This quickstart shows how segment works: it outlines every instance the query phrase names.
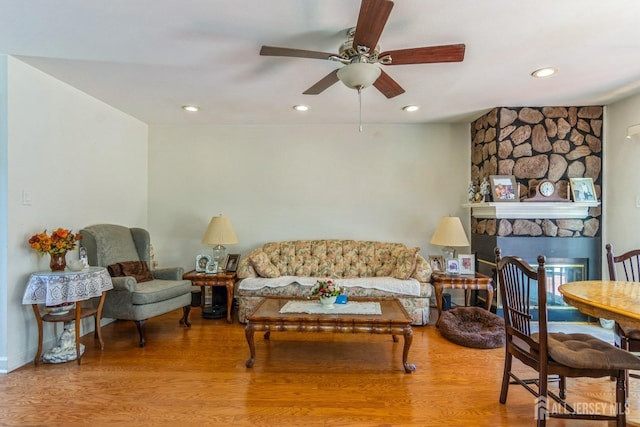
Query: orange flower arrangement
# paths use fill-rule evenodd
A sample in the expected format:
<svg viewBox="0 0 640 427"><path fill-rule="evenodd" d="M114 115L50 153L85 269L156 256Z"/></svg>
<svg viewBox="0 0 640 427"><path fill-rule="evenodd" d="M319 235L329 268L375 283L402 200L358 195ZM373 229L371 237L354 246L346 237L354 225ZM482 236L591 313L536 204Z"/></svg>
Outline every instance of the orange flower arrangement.
<svg viewBox="0 0 640 427"><path fill-rule="evenodd" d="M76 242L82 239L82 235L73 233L67 229L59 228L50 234L49 236L45 230L41 233L32 236L28 242L31 248L38 252L39 255L50 254L63 254L68 251L73 250L76 246Z"/></svg>

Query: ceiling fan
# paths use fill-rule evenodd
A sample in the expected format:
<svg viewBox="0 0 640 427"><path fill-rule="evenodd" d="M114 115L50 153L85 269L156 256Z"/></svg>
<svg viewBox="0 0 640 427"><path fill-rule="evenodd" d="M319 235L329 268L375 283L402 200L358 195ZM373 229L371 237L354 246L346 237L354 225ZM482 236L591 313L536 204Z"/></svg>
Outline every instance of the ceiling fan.
<svg viewBox="0 0 640 427"><path fill-rule="evenodd" d="M342 62L345 66L333 71L302 93L309 95L318 95L339 80L352 89L360 90L373 84L376 88L388 98L392 98L406 92L403 88L377 65L394 65L451 62L460 62L464 60L465 44L458 44L422 47L380 52L378 42L394 4L392 0L362 0L357 25L347 32L347 39L341 46L338 54L281 47L262 46L260 55L322 59Z"/></svg>

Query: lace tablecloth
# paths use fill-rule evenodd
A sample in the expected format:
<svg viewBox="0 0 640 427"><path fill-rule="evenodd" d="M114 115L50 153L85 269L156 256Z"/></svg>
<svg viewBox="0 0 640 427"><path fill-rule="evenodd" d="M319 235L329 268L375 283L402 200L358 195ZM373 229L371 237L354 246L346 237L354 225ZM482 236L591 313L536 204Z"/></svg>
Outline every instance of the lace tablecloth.
<svg viewBox="0 0 640 427"><path fill-rule="evenodd" d="M319 314L352 314L375 315L381 315L381 308L379 302L348 302L345 304L333 304L332 308L328 308L317 301L289 301L280 309L280 313L296 313Z"/></svg>
<svg viewBox="0 0 640 427"><path fill-rule="evenodd" d="M23 298L23 304L44 304L50 306L56 305L68 302L75 302L101 296L102 292L113 288L112 280L105 267L91 267L81 271L70 271L56 272L46 271L34 273L30 276Z"/></svg>

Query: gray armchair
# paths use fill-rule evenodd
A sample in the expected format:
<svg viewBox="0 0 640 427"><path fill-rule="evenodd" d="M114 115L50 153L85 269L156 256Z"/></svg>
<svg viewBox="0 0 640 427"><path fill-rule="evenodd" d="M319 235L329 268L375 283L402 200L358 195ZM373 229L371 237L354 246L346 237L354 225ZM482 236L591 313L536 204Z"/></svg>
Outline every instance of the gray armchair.
<svg viewBox="0 0 640 427"><path fill-rule="evenodd" d="M114 288L107 292L102 313L102 317L135 321L140 337L139 347L144 347L146 343L144 325L147 319L173 311L183 307L183 316L179 323L191 327L188 320L191 304L191 282L182 279L183 267L152 270L146 281L140 282L130 275L112 278ZM139 228L128 228L123 226L107 224L88 226L80 231L82 238L79 245L86 248L89 264L93 266L111 267L138 261L145 261L148 267L150 263L150 236L146 230Z"/></svg>

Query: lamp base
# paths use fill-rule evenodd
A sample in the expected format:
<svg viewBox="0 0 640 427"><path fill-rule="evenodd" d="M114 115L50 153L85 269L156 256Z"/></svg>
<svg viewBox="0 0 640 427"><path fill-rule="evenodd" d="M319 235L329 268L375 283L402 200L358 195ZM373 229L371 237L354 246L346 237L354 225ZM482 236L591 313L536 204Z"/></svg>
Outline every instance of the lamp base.
<svg viewBox="0 0 640 427"><path fill-rule="evenodd" d="M215 245L212 250L213 254L213 260L217 262L218 266L218 271L224 270L221 267L224 260L226 256L226 249L224 246L220 245Z"/></svg>
<svg viewBox="0 0 640 427"><path fill-rule="evenodd" d="M451 259L455 258L455 249L452 247L443 247L442 250L443 256L445 260L447 259Z"/></svg>

